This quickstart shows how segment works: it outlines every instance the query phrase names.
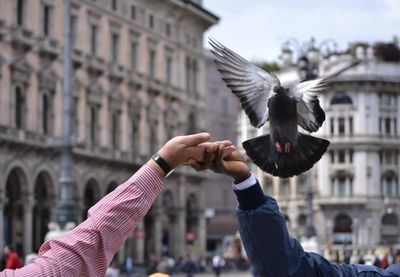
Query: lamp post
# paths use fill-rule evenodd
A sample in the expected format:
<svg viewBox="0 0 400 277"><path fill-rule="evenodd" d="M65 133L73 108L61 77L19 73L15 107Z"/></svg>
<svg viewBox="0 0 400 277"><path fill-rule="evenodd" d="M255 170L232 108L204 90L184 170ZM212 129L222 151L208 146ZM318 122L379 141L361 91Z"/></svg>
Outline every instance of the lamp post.
<svg viewBox="0 0 400 277"><path fill-rule="evenodd" d="M282 54L281 58L284 65L287 66L292 66L293 54L296 54L296 64L300 77L301 81L313 80L319 76L319 64L321 55L326 57L336 52L337 46L336 42L330 38L323 41L317 46L314 37L309 40L301 43L296 38L290 38L282 44ZM316 234L313 222L313 188L312 184L313 178L310 169L309 173L306 192L307 211L306 228L306 238L316 237Z"/></svg>
<svg viewBox="0 0 400 277"><path fill-rule="evenodd" d="M64 0L64 70L63 93L63 142L61 148L61 175L59 179L61 191L60 198L54 217L55 222L56 222L62 230L68 222L77 223L77 216L75 210L75 205L73 197L73 188L75 181L72 172L73 163L71 137L71 83L72 63L71 54L72 50L71 17L71 0Z"/></svg>

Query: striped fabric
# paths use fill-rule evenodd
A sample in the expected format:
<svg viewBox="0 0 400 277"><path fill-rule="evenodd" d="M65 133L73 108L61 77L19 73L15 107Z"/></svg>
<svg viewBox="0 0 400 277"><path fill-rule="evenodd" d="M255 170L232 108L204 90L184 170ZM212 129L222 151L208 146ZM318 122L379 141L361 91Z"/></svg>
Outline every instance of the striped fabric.
<svg viewBox="0 0 400 277"><path fill-rule="evenodd" d="M130 179L103 198L89 210L87 219L75 228L57 239L46 242L41 246L38 259L21 269L0 271L0 276L12 276L16 277L31 276L69 276L74 277L97 276L105 276L106 270L113 257L138 223L146 214L155 200L162 190L162 178L158 175L148 166L144 165L141 169L134 174Z"/></svg>

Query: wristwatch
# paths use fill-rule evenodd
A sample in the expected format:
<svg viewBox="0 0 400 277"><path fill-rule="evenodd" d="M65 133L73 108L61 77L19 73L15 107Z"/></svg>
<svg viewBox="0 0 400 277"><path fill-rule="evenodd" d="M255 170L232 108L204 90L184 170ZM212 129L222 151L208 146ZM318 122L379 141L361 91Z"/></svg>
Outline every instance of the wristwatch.
<svg viewBox="0 0 400 277"><path fill-rule="evenodd" d="M160 168L164 171L165 175L165 177L168 177L173 171L173 170L169 164L158 154L160 153L156 153L150 158L157 163Z"/></svg>

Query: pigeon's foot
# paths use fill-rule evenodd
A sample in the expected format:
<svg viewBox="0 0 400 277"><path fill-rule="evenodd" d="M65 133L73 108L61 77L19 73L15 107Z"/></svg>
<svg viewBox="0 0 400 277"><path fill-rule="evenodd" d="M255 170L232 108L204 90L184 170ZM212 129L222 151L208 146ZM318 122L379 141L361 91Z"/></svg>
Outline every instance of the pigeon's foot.
<svg viewBox="0 0 400 277"><path fill-rule="evenodd" d="M285 153L289 153L291 148L291 144L290 143L286 143L285 146Z"/></svg>
<svg viewBox="0 0 400 277"><path fill-rule="evenodd" d="M275 147L278 153L282 153L283 151L282 147L277 141L275 144Z"/></svg>

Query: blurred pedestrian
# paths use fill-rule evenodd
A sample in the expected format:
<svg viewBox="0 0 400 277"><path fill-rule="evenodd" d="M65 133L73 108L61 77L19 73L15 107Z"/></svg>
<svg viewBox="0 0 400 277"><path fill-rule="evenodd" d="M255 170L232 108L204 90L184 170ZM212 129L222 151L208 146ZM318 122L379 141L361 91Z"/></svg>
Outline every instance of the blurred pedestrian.
<svg viewBox="0 0 400 277"><path fill-rule="evenodd" d="M11 245L6 245L4 248L4 254L6 258L5 270L6 269L17 269L22 267L23 266L20 258Z"/></svg>
<svg viewBox="0 0 400 277"><path fill-rule="evenodd" d="M131 275L133 272L133 261L131 256L127 256L126 259L125 263L125 267L127 275L127 277L131 277Z"/></svg>
<svg viewBox="0 0 400 277"><path fill-rule="evenodd" d="M225 261L222 256L223 255L218 254L214 256L212 261L213 269L214 272L216 277L219 277L222 269L225 265Z"/></svg>
<svg viewBox="0 0 400 277"><path fill-rule="evenodd" d="M186 277L193 277L197 270L196 264L195 263L191 257L190 254L187 254L187 256L183 263L181 267L181 271L185 272L186 273Z"/></svg>

